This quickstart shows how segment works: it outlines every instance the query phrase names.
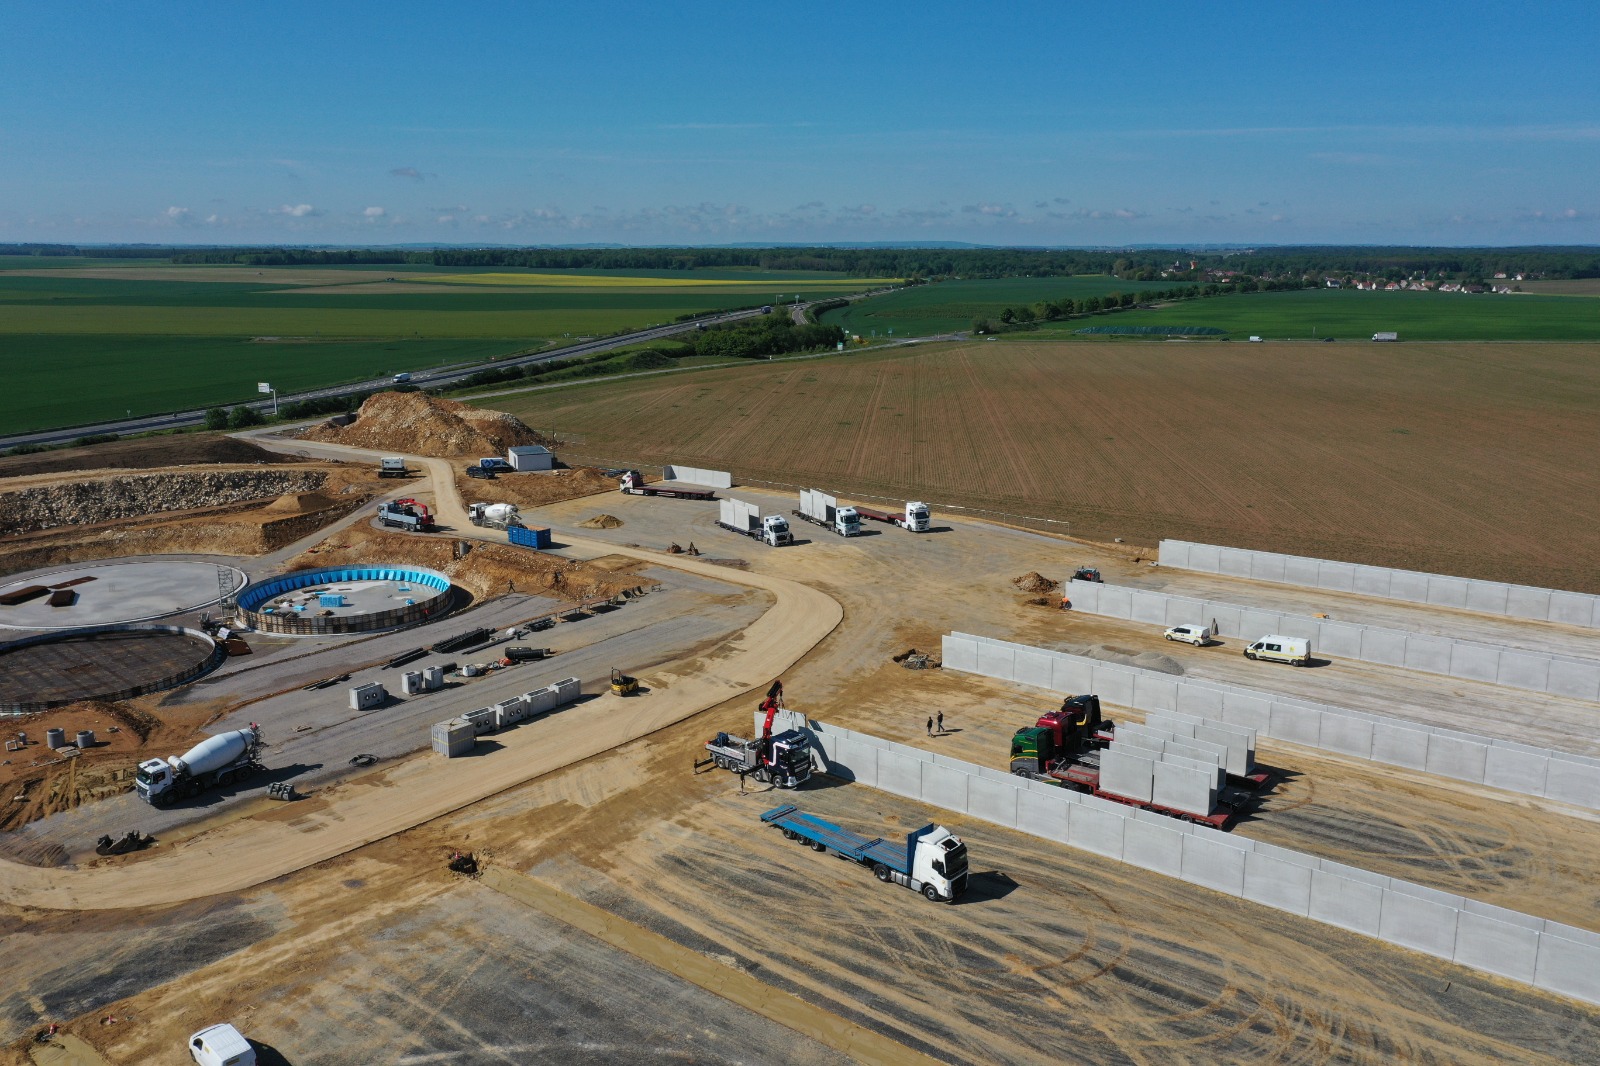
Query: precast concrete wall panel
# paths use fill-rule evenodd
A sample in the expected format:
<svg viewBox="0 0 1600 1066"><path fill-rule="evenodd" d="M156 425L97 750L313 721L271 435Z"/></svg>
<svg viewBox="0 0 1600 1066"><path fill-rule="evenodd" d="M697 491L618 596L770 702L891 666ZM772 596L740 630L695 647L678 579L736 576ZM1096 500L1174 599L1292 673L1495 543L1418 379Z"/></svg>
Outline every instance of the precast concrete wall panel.
<svg viewBox="0 0 1600 1066"><path fill-rule="evenodd" d="M1062 789L1056 789L1056 795L1046 795L1025 789L1019 791L1017 797L1016 828L1033 835L1067 844L1071 804L1064 798L1067 794Z"/></svg>
<svg viewBox="0 0 1600 1066"><path fill-rule="evenodd" d="M1244 895L1245 869L1248 852L1233 846L1220 834L1192 833L1182 839L1182 864L1180 876L1185 881L1238 897Z"/></svg>
<svg viewBox="0 0 1600 1066"><path fill-rule="evenodd" d="M1015 682L1047 689L1051 688L1054 657L1048 652L1029 649L1025 650L1020 648L1015 651L1014 666L1014 678Z"/></svg>
<svg viewBox="0 0 1600 1066"><path fill-rule="evenodd" d="M972 640L946 634L942 640L941 658L945 668L969 672L977 672L977 643Z"/></svg>
<svg viewBox="0 0 1600 1066"><path fill-rule="evenodd" d="M1184 568L1190 568L1190 551L1193 546L1190 542L1166 539L1158 541L1158 560L1160 565Z"/></svg>
<svg viewBox="0 0 1600 1066"><path fill-rule="evenodd" d="M1453 643L1447 671L1451 676L1497 684L1501 673L1502 651L1474 644Z"/></svg>
<svg viewBox="0 0 1600 1066"><path fill-rule="evenodd" d="M1219 554L1219 572L1228 576L1247 578L1251 576L1253 552L1238 549L1222 548Z"/></svg>
<svg viewBox="0 0 1600 1066"><path fill-rule="evenodd" d="M1250 576L1256 580L1277 583L1282 583L1285 575L1285 557L1277 553L1255 552L1252 559Z"/></svg>
<svg viewBox="0 0 1600 1066"><path fill-rule="evenodd" d="M1465 608L1467 604L1469 583L1467 579L1430 575L1428 579L1427 602L1432 605L1456 608Z"/></svg>
<svg viewBox="0 0 1600 1066"><path fill-rule="evenodd" d="M1104 587L1103 583L1075 580L1069 580L1066 587L1067 596L1072 602L1075 609L1095 613L1100 613L1101 594Z"/></svg>
<svg viewBox="0 0 1600 1066"><path fill-rule="evenodd" d="M1015 663L1015 653L1012 647L985 643L980 643L977 647L977 672L988 677L1014 681Z"/></svg>
<svg viewBox="0 0 1600 1066"><path fill-rule="evenodd" d="M1213 773L1224 770L1225 754L1220 754L1200 748L1187 746L1178 740L1167 744L1163 756L1163 761L1181 760L1180 765L1192 764L1196 768L1202 767Z"/></svg>
<svg viewBox="0 0 1600 1066"><path fill-rule="evenodd" d="M1070 694L1085 694L1093 692L1093 666L1087 662L1062 656L1058 656L1053 659L1051 688L1056 692Z"/></svg>
<svg viewBox="0 0 1600 1066"><path fill-rule="evenodd" d="M1187 756L1170 752L1162 754L1162 762L1204 772L1210 782L1213 790L1220 790L1225 782L1226 772L1222 766L1198 759L1193 759Z"/></svg>
<svg viewBox="0 0 1600 1066"><path fill-rule="evenodd" d="M837 741L834 764L845 772L838 775L873 787L877 786L876 762L878 749L861 741L841 736Z"/></svg>
<svg viewBox="0 0 1600 1066"><path fill-rule="evenodd" d="M1483 783L1490 786L1535 796L1545 796L1545 785L1550 758L1546 754L1496 744L1488 746Z"/></svg>
<svg viewBox="0 0 1600 1066"><path fill-rule="evenodd" d="M1309 917L1355 932L1376 937L1379 933L1385 887L1354 880L1321 870L1312 873Z"/></svg>
<svg viewBox="0 0 1600 1066"><path fill-rule="evenodd" d="M1433 733L1429 738L1425 768L1427 772L1462 780L1481 783L1484 779L1488 745Z"/></svg>
<svg viewBox="0 0 1600 1066"><path fill-rule="evenodd" d="M1155 764L1151 802L1161 806L1200 815L1208 815L1215 809L1215 773L1206 773L1163 760Z"/></svg>
<svg viewBox="0 0 1600 1066"><path fill-rule="evenodd" d="M1255 640L1265 635L1282 633L1292 636L1314 636L1314 634L1285 632L1286 619L1281 613L1245 607L1240 609L1240 629L1236 635L1248 640Z"/></svg>
<svg viewBox="0 0 1600 1066"><path fill-rule="evenodd" d="M1406 634L1397 631L1373 629L1368 628L1362 631L1360 658L1365 661L1392 666L1405 666L1407 643Z"/></svg>
<svg viewBox="0 0 1600 1066"><path fill-rule="evenodd" d="M1554 694L1592 701L1600 699L1600 668L1593 664L1557 659L1551 659L1546 691Z"/></svg>
<svg viewBox="0 0 1600 1066"><path fill-rule="evenodd" d="M968 808L968 798L971 775L962 771L932 763L919 764L921 779L921 797L923 801L953 811L966 812Z"/></svg>
<svg viewBox="0 0 1600 1066"><path fill-rule="evenodd" d="M1139 757L1155 759L1166 751L1166 741L1149 735L1129 733L1125 727L1120 727L1121 734L1116 741L1107 751L1114 750ZM1118 794L1129 795L1125 791Z"/></svg>
<svg viewBox="0 0 1600 1066"><path fill-rule="evenodd" d="M1223 721L1229 725L1256 730L1260 734L1271 736L1271 701L1265 698L1228 690L1224 697Z"/></svg>
<svg viewBox="0 0 1600 1066"><path fill-rule="evenodd" d="M1426 766L1429 733L1419 729L1406 728L1386 722L1379 722L1374 724L1372 755L1374 761L1420 770L1424 770Z"/></svg>
<svg viewBox="0 0 1600 1066"><path fill-rule="evenodd" d="M1395 570L1390 572L1390 597L1409 602L1426 603L1428 594L1428 575L1416 572Z"/></svg>
<svg viewBox="0 0 1600 1066"><path fill-rule="evenodd" d="M1318 626L1318 631L1313 649L1313 655L1319 653L1344 658L1360 658L1363 627L1349 624L1322 622Z"/></svg>
<svg viewBox="0 0 1600 1066"><path fill-rule="evenodd" d="M1549 590L1522 586L1511 586L1508 590L1508 612L1518 617L1534 619L1549 619L1550 605L1553 593Z"/></svg>
<svg viewBox="0 0 1600 1066"><path fill-rule="evenodd" d="M1116 735L1118 740L1125 740L1136 737L1165 742L1177 738L1169 731L1147 722L1143 724L1129 722L1118 724Z"/></svg>
<svg viewBox="0 0 1600 1066"><path fill-rule="evenodd" d="M1166 624L1167 606L1169 598L1163 594L1136 590L1132 593L1129 618L1134 621L1155 624ZM1176 600L1177 596L1170 598Z"/></svg>
<svg viewBox="0 0 1600 1066"><path fill-rule="evenodd" d="M1322 713L1316 710L1298 705L1274 702L1271 706L1268 727L1264 732L1273 738L1316 747L1320 740Z"/></svg>
<svg viewBox="0 0 1600 1066"><path fill-rule="evenodd" d="M1208 572L1220 572L1222 549L1217 546L1190 544L1188 548L1188 566L1195 568L1203 568Z"/></svg>
<svg viewBox="0 0 1600 1066"><path fill-rule="evenodd" d="M1592 761L1565 756L1561 753L1551 753L1548 763L1544 795L1551 799L1584 806L1593 809L1600 809L1600 770Z"/></svg>
<svg viewBox="0 0 1600 1066"><path fill-rule="evenodd" d="M1595 604L1595 597L1583 594L1563 591L1552 591L1549 598L1548 621L1587 626L1592 624Z"/></svg>
<svg viewBox="0 0 1600 1066"><path fill-rule="evenodd" d="M1466 607L1470 610L1499 615L1508 615L1510 586L1503 583L1475 580L1469 582Z"/></svg>
<svg viewBox="0 0 1600 1066"><path fill-rule="evenodd" d="M1363 565L1358 565L1353 576L1353 591L1365 595L1390 598L1391 573L1387 568Z"/></svg>
<svg viewBox="0 0 1600 1066"><path fill-rule="evenodd" d="M1285 558L1285 583L1314 588L1321 587L1319 579L1319 566L1317 560L1300 557L1289 556Z"/></svg>
<svg viewBox="0 0 1600 1066"><path fill-rule="evenodd" d="M1018 796L1021 791L1014 779L995 781L979 775L969 778L967 794L967 813L1000 825L1014 828L1017 823Z"/></svg>
<svg viewBox="0 0 1600 1066"><path fill-rule="evenodd" d="M1318 586L1325 589L1340 591L1353 591L1356 567L1354 564L1324 560L1319 560L1318 565Z"/></svg>
<svg viewBox="0 0 1600 1066"><path fill-rule="evenodd" d="M1173 718L1162 712L1152 711L1146 714L1145 725L1150 728L1159 729L1175 737L1194 738L1196 728L1194 724Z"/></svg>
<svg viewBox="0 0 1600 1066"><path fill-rule="evenodd" d="M1195 738L1223 745L1226 751L1224 766L1227 772L1241 776L1252 772L1254 764L1255 742L1255 731L1238 728L1219 723L1209 723L1196 729Z"/></svg>
<svg viewBox="0 0 1600 1066"><path fill-rule="evenodd" d="M1457 963L1530 984L1534 982L1541 932L1534 929L1463 910L1458 915L1457 936L1453 958Z"/></svg>
<svg viewBox="0 0 1600 1066"><path fill-rule="evenodd" d="M876 756L877 788L902 796L921 799L921 763L915 759L891 750L879 750Z"/></svg>
<svg viewBox="0 0 1600 1066"><path fill-rule="evenodd" d="M1378 936L1385 941L1448 960L1453 959L1457 935L1458 911L1454 905L1403 893L1391 889L1384 897Z"/></svg>
<svg viewBox="0 0 1600 1066"><path fill-rule="evenodd" d="M1189 683L1185 683L1179 686L1178 701L1178 708L1181 712L1210 719L1220 719L1223 713L1224 691Z"/></svg>
<svg viewBox="0 0 1600 1066"><path fill-rule="evenodd" d="M1244 884L1242 894L1245 899L1304 917L1309 914L1311 885L1314 872L1310 867L1286 861L1258 850L1245 855Z"/></svg>
<svg viewBox="0 0 1600 1066"><path fill-rule="evenodd" d="M1128 819L1124 827L1123 838L1124 844L1123 861L1136 866L1175 878L1181 876L1184 836L1180 831L1137 819Z"/></svg>
<svg viewBox="0 0 1600 1066"><path fill-rule="evenodd" d="M1072 808L1068 829L1069 845L1120 861L1123 856L1123 832L1128 820L1118 806L1092 797L1086 797Z"/></svg>
<svg viewBox="0 0 1600 1066"><path fill-rule="evenodd" d="M1497 679L1499 683L1515 687L1543 691L1547 689L1552 660L1544 656L1507 649L1499 655Z"/></svg>
<svg viewBox="0 0 1600 1066"><path fill-rule="evenodd" d="M1110 585L1096 584L1098 597L1097 613L1113 618L1126 619L1131 618L1133 590Z"/></svg>
<svg viewBox="0 0 1600 1066"><path fill-rule="evenodd" d="M1242 620L1242 612L1240 608L1214 603L1208 603L1208 617L1214 622L1213 635L1229 635L1237 637L1243 635Z"/></svg>
<svg viewBox="0 0 1600 1066"><path fill-rule="evenodd" d="M1155 758L1145 758L1124 750L1122 742L1102 750L1100 765L1100 788L1104 791L1144 802L1150 802L1153 790Z"/></svg>
<svg viewBox="0 0 1600 1066"><path fill-rule="evenodd" d="M1371 721L1348 716L1324 712L1321 716L1321 732L1317 746L1332 751L1367 759L1372 757L1374 725Z"/></svg>
<svg viewBox="0 0 1600 1066"><path fill-rule="evenodd" d="M1093 687L1084 691L1098 693L1104 701L1125 706L1134 706L1134 673L1128 669L1096 663L1092 674Z"/></svg>
<svg viewBox="0 0 1600 1066"><path fill-rule="evenodd" d="M1535 971L1534 983L1537 987L1592 1003L1600 1003L1600 948L1590 943L1582 943L1557 935L1547 930L1540 939Z"/></svg>
<svg viewBox="0 0 1600 1066"><path fill-rule="evenodd" d="M1132 705L1142 710L1176 710L1178 682L1142 672L1133 675L1134 700Z"/></svg>
<svg viewBox="0 0 1600 1066"><path fill-rule="evenodd" d="M1439 674L1449 674L1452 645L1450 640L1410 634L1404 636L1405 650L1404 666L1409 669Z"/></svg>

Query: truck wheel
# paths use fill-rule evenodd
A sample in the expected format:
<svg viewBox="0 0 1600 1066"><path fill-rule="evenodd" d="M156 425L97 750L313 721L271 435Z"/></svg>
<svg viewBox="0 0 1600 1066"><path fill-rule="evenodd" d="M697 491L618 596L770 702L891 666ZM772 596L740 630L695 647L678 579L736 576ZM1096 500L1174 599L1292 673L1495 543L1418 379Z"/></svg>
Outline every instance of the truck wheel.
<svg viewBox="0 0 1600 1066"><path fill-rule="evenodd" d="M941 902L941 897L937 888L930 884L923 886L923 894L930 902Z"/></svg>
<svg viewBox="0 0 1600 1066"><path fill-rule="evenodd" d="M798 838L798 834L794 831L785 827L782 831L785 838L792 841Z"/></svg>
<svg viewBox="0 0 1600 1066"><path fill-rule="evenodd" d="M887 866L881 863L874 866L874 873L878 880L882 882L887 883L891 881L891 872Z"/></svg>
<svg viewBox="0 0 1600 1066"><path fill-rule="evenodd" d="M1245 657L1253 661L1258 657L1252 652L1247 649L1244 653Z"/></svg>
<svg viewBox="0 0 1600 1066"><path fill-rule="evenodd" d="M812 850L820 853L826 851L826 845L819 841L812 841L808 843Z"/></svg>

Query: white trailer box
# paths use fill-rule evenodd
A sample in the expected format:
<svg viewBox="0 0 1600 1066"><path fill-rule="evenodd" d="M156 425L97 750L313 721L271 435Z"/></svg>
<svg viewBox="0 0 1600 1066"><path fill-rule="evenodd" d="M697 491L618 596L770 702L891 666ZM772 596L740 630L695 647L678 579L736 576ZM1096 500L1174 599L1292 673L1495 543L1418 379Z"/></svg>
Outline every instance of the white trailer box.
<svg viewBox="0 0 1600 1066"><path fill-rule="evenodd" d="M509 447L506 460L515 471L547 471L553 469L555 455L549 450L541 445Z"/></svg>
<svg viewBox="0 0 1600 1066"><path fill-rule="evenodd" d="M349 688L349 697L351 709L363 711L382 705L388 698L388 694L384 686L380 683L372 682Z"/></svg>
<svg viewBox="0 0 1600 1066"><path fill-rule="evenodd" d="M759 507L728 496L719 500L720 523L740 532L748 532L761 529Z"/></svg>

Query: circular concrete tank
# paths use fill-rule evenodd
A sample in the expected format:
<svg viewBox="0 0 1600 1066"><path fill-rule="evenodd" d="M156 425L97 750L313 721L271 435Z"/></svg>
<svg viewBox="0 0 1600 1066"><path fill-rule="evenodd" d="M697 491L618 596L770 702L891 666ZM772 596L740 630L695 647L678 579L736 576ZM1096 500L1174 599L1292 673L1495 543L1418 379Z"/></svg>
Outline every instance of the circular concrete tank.
<svg viewBox="0 0 1600 1066"><path fill-rule="evenodd" d="M433 620L447 613L456 603L456 592L447 576L435 570L412 566L379 566L371 567L337 567L295 572L250 584L237 595L239 619L256 631L298 635L329 635L381 631Z"/></svg>
<svg viewBox="0 0 1600 1066"><path fill-rule="evenodd" d="M207 673L226 657L225 649L200 630L160 625L115 625L44 634L0 644L0 713L30 713L89 699L122 700L183 685ZM64 732L59 747L67 744Z"/></svg>
<svg viewBox="0 0 1600 1066"><path fill-rule="evenodd" d="M121 559L41 572L0 586L0 628L31 630L71 630L87 627L147 621L210 606L243 587L247 577L235 567L201 559Z"/></svg>

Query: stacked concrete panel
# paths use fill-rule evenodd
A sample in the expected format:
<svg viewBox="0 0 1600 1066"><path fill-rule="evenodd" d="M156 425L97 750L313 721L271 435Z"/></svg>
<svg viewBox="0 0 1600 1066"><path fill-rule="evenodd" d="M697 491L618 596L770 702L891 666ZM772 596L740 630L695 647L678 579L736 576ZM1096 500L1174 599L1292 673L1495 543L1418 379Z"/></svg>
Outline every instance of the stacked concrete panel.
<svg viewBox="0 0 1600 1066"><path fill-rule="evenodd" d="M1101 752L1099 786L1102 791L1146 803L1152 801L1156 763L1159 759L1159 753L1146 753L1129 744L1114 744Z"/></svg>
<svg viewBox="0 0 1600 1066"><path fill-rule="evenodd" d="M1147 590L1132 590L1095 582L1072 581L1067 592L1075 611L1166 626L1199 623L1213 624L1214 634L1252 641L1268 633L1310 640L1313 657L1322 654L1587 700L1600 700L1600 661L1345 622L1341 622Z"/></svg>
<svg viewBox="0 0 1600 1066"><path fill-rule="evenodd" d="M471 752L475 746L477 733L473 725L462 718L455 718L436 724L431 729L431 744L434 751L448 758L458 757Z"/></svg>
<svg viewBox="0 0 1600 1066"><path fill-rule="evenodd" d="M1105 700L1183 722L1194 718L1204 723L1206 734L1196 725L1196 738L1230 746L1230 755L1247 736L1252 769L1255 735L1263 736L1408 769L1428 772L1593 809L1600 809L1600 759L1285 697L1218 682L1172 676L969 634L952 633L943 640L945 668L1011 680L1009 673L985 671L983 664L1014 662L1019 654L1042 655L1051 659L1051 691L1064 694L1096 692ZM1177 712L1139 702L1140 694L1154 691L1137 683L1146 674L1176 688ZM980 664L979 649L989 649Z"/></svg>
<svg viewBox="0 0 1600 1066"><path fill-rule="evenodd" d="M1349 591L1371 596L1519 618L1600 628L1600 596L1333 561L1163 539L1158 560L1164 566L1335 591Z"/></svg>
<svg viewBox="0 0 1600 1066"><path fill-rule="evenodd" d="M1276 909L1282 910L1591 1003L1600 1003L1600 935L1301 853L1007 774L825 723L797 721L812 732L830 774L873 784L889 765L896 793ZM918 787L911 791L909 769L918 769ZM1115 747L1102 753L1102 775ZM1158 786L1152 761L1151 794Z"/></svg>

